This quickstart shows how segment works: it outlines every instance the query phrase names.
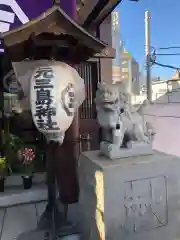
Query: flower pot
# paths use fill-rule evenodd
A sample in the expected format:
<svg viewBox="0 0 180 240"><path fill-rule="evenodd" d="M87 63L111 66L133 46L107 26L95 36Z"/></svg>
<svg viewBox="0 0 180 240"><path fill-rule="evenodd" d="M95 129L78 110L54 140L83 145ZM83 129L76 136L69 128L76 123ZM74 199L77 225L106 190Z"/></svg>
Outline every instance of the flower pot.
<svg viewBox="0 0 180 240"><path fill-rule="evenodd" d="M5 178L1 177L0 178L0 192L4 192Z"/></svg>
<svg viewBox="0 0 180 240"><path fill-rule="evenodd" d="M32 186L32 176L22 176L24 189L26 189L26 190L31 188Z"/></svg>

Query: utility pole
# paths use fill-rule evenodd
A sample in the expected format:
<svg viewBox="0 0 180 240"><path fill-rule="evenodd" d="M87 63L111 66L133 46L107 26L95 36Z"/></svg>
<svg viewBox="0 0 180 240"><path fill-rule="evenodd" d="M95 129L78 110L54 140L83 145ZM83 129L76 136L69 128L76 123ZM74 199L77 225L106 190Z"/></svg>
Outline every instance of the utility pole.
<svg viewBox="0 0 180 240"><path fill-rule="evenodd" d="M145 52L146 68L146 74L147 90L147 100L148 98L149 102L152 102L152 89L151 72L151 64L150 60L151 56L151 51L150 34L150 15L149 11L146 11L145 14Z"/></svg>

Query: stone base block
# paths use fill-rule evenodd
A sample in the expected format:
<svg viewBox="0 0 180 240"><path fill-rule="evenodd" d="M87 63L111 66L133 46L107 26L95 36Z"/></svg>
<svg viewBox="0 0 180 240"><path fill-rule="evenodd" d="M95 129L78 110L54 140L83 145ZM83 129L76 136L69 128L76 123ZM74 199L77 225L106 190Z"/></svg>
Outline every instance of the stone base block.
<svg viewBox="0 0 180 240"><path fill-rule="evenodd" d="M50 240L49 233L48 235L46 231L41 231L33 230L35 231L30 231L22 234L16 239L18 240ZM58 237L55 239L52 240L80 240L80 235L78 234L75 234L71 235L62 237Z"/></svg>
<svg viewBox="0 0 180 240"><path fill-rule="evenodd" d="M154 153L153 149L152 148L152 144L140 143L135 143L137 142L132 143L132 144L131 148L119 148L117 145L106 142L101 142L100 147L100 151L102 154L103 155L112 160L114 159L132 157L140 156L145 155L149 155Z"/></svg>
<svg viewBox="0 0 180 240"><path fill-rule="evenodd" d="M106 158L99 155L99 151L84 152L80 158L79 172L81 193L80 196L80 205L83 211L82 222L82 240L147 240L180 240L180 158L155 151L153 155L141 156L125 158L110 161Z"/></svg>

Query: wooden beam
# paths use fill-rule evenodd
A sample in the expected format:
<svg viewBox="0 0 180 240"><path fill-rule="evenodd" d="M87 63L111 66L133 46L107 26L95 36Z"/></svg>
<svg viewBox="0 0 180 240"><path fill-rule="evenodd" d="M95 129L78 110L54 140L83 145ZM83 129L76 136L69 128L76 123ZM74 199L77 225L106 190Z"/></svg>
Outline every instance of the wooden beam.
<svg viewBox="0 0 180 240"><path fill-rule="evenodd" d="M83 4L80 5L77 13L77 20L80 25L82 25L85 21L90 13L91 13L98 2L100 0L84 0Z"/></svg>
<svg viewBox="0 0 180 240"><path fill-rule="evenodd" d="M106 19L122 0L110 0L107 5L103 8L97 17L97 18L92 17L93 21L92 20L90 28L93 29L97 29L97 27L99 27L102 22Z"/></svg>
<svg viewBox="0 0 180 240"><path fill-rule="evenodd" d="M66 41L64 40L35 40L34 42L35 46L50 46L65 47L69 47ZM93 57L100 58L115 58L116 52L116 50L115 49L110 47L111 46L108 46L98 53L94 54ZM73 47L72 45L71 47Z"/></svg>
<svg viewBox="0 0 180 240"><path fill-rule="evenodd" d="M57 46L62 39L66 39L68 45L68 41L70 38L74 39L76 43L72 45L79 47L78 48L81 52L81 50L85 51L84 54L87 58L93 57L93 54L101 52L104 48L108 47L106 43L100 40L91 34L65 14L60 7L54 6L48 10L36 19L31 21L17 29L4 33L2 35L6 49L10 48L10 51L15 58L15 54L12 53L16 51L17 45L20 47L24 45L25 41L26 43L33 34L33 42L37 40L38 38L42 38L42 44L50 46L54 44L54 40ZM104 58L107 54L103 52ZM80 50L81 45L82 49ZM24 55L26 51L25 50Z"/></svg>
<svg viewBox="0 0 180 240"><path fill-rule="evenodd" d="M94 54L94 56L92 57L99 58L115 58L116 56L116 50L115 49L108 46L99 53Z"/></svg>
<svg viewBox="0 0 180 240"><path fill-rule="evenodd" d="M102 10L103 9L104 9L110 0L103 0L105 1L99 0L96 5L95 5L93 9L87 17L82 25L85 29L89 29L92 23L99 15L99 14Z"/></svg>
<svg viewBox="0 0 180 240"><path fill-rule="evenodd" d="M103 0L105 1L99 0L94 0L93 2L88 0L84 0L84 4L79 7L78 12L78 20L77 18L78 23L84 27L86 29L96 29L108 16L114 9L122 0Z"/></svg>

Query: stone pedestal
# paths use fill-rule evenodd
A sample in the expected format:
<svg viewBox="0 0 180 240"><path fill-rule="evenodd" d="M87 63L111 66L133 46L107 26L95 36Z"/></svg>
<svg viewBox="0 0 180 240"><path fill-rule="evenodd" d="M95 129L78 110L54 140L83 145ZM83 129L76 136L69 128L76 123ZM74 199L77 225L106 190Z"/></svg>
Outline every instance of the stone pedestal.
<svg viewBox="0 0 180 240"><path fill-rule="evenodd" d="M152 155L136 157L125 158L114 160L110 160L104 157L100 156L98 151L84 152L80 158L80 164L79 169L81 196L80 197L80 203L83 214L82 219L83 240L153 240L176 240L180 239L180 159L177 157L158 152L156 152Z"/></svg>
<svg viewBox="0 0 180 240"><path fill-rule="evenodd" d="M133 143L131 147L132 148L119 148L119 146L117 145L106 142L101 142L100 147L100 151L102 154L103 155L108 158L114 160L114 159L132 157L143 156L153 154L154 152L152 148L152 144L140 143Z"/></svg>

